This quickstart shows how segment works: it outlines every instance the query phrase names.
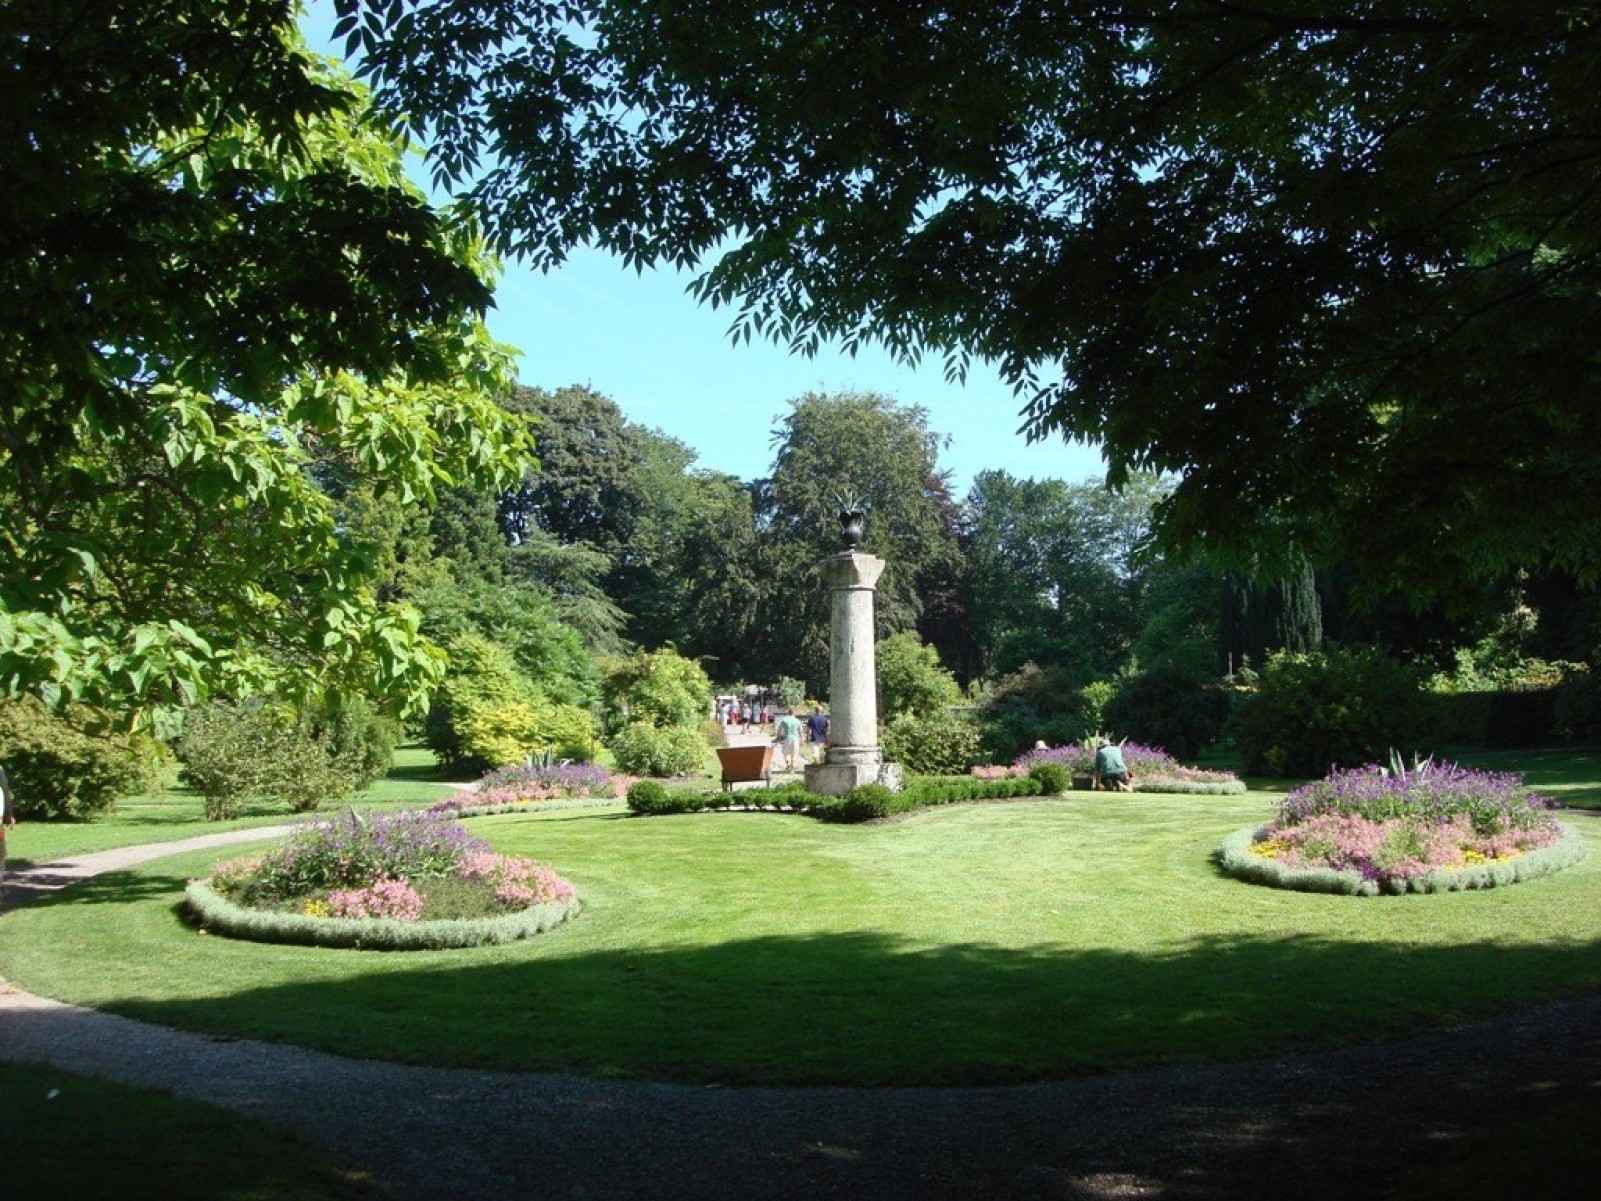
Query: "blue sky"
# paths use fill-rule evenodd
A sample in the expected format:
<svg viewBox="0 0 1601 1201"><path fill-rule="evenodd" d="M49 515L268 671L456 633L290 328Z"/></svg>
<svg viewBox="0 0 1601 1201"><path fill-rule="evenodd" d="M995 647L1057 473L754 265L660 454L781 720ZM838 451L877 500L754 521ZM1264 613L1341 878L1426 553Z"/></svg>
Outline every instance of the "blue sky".
<svg viewBox="0 0 1601 1201"><path fill-rule="evenodd" d="M612 398L631 421L666 432L697 451L697 466L752 480L769 474L774 428L790 400L809 392L874 391L927 409L931 428L952 439L939 464L951 473L955 495L964 496L976 472L1001 467L1015 476L1080 481L1104 474L1099 451L1056 439L1030 444L1017 432L1020 401L987 365L975 364L965 384L948 384L937 356L912 369L875 348L863 349L854 358L827 346L808 359L771 344L733 344L727 335L730 312L698 306L685 290L692 276L665 270L638 275L604 252L581 249L558 271L545 275L508 262L489 322L495 336L521 350L519 372L523 383L549 389L583 383ZM338 55L329 39L331 6L317 3L303 25L313 46Z"/></svg>

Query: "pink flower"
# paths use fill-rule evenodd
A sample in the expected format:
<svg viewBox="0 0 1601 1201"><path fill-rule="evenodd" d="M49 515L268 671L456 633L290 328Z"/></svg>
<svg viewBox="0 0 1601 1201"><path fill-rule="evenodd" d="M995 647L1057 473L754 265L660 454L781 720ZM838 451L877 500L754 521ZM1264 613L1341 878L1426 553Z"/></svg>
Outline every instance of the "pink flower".
<svg viewBox="0 0 1601 1201"><path fill-rule="evenodd" d="M423 906L423 897L406 881L391 877L382 877L366 888L332 890L328 896L328 906L333 916L348 918L388 918L404 921L416 921L420 918Z"/></svg>
<svg viewBox="0 0 1601 1201"><path fill-rule="evenodd" d="M576 894L573 886L550 869L525 858L500 855L486 851L469 853L463 859L456 874L464 880L482 882L493 886L497 903L506 908L524 908L534 904L569 899Z"/></svg>

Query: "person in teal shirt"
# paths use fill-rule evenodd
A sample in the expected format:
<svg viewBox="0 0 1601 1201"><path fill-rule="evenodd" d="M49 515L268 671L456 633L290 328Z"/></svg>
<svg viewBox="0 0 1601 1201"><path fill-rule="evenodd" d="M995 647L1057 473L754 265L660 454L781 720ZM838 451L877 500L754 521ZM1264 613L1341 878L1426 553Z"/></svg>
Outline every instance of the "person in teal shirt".
<svg viewBox="0 0 1601 1201"><path fill-rule="evenodd" d="M1120 747L1102 738L1098 743L1094 760L1095 788L1133 792L1133 782L1122 756Z"/></svg>
<svg viewBox="0 0 1601 1201"><path fill-rule="evenodd" d="M778 720L776 725L775 740L779 745L785 765L782 770L794 772L799 771L802 765L800 747L803 725L800 719L791 712L785 712Z"/></svg>

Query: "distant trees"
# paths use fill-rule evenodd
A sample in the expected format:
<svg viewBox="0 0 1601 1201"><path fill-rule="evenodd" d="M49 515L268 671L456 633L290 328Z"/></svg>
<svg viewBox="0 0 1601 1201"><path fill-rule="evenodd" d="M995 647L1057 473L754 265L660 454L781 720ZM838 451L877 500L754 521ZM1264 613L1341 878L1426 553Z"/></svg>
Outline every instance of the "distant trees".
<svg viewBox="0 0 1601 1201"><path fill-rule="evenodd" d="M1067 669L1080 682L1109 675L1125 661L1145 618L1147 573L1156 558L1148 553L1154 509L1168 488L1154 477L1137 476L1121 491L1054 480L1017 480L1004 471L985 471L976 476L965 510L964 547L969 566L964 578L966 610L986 674L1007 674L1027 663Z"/></svg>
<svg viewBox="0 0 1601 1201"><path fill-rule="evenodd" d="M780 642L770 640L762 649L768 672L802 674L814 691L827 683L828 600L816 575L819 560L842 549L837 517L843 500L858 503L867 512L865 551L879 555L888 564L877 588L876 615L880 636L916 629L930 598L952 589L960 576L961 560L954 523L956 509L937 460L944 438L930 428L925 411L873 393L813 394L794 399L775 432L773 473L760 492L759 519L773 581L772 611L791 632Z"/></svg>

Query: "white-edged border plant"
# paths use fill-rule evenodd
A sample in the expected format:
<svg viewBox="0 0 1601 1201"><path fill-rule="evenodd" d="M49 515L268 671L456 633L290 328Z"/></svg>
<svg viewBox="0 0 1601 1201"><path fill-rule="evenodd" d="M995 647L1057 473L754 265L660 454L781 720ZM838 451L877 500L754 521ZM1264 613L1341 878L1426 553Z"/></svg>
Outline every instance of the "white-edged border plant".
<svg viewBox="0 0 1601 1201"><path fill-rule="evenodd" d="M451 813L417 810L372 814L348 810L331 819L301 826L263 853L214 864L209 877L189 884L186 906L204 929L242 939L318 946L392 950L453 948L511 941L542 932L579 911L576 889L547 866L522 857L501 855L467 833Z"/></svg>
<svg viewBox="0 0 1601 1201"><path fill-rule="evenodd" d="M1239 878L1279 887L1360 895L1448 892L1502 886L1543 875L1574 863L1585 852L1581 838L1552 815L1550 802L1532 791L1517 774L1482 771L1429 759L1415 759L1410 769L1393 753L1391 766L1335 770L1292 791L1281 803L1278 816L1264 826L1231 835L1218 854L1224 870Z"/></svg>
<svg viewBox="0 0 1601 1201"><path fill-rule="evenodd" d="M1587 853L1582 835L1571 827L1562 824L1562 838L1551 846L1534 849L1512 858L1453 868L1440 868L1420 876L1380 880L1366 876L1358 870L1323 867L1291 867L1273 858L1254 853L1250 849L1270 837L1271 824L1242 828L1225 838L1215 857L1222 871L1240 880L1289 890L1366 896L1465 891L1501 887L1549 875L1577 863Z"/></svg>
<svg viewBox="0 0 1601 1201"><path fill-rule="evenodd" d="M185 898L189 913L205 931L250 941L348 949L401 951L451 949L507 943L538 935L575 916L582 907L577 897L538 904L519 911L483 918L409 922L388 918L330 918L247 908L222 897L204 881L190 881Z"/></svg>

